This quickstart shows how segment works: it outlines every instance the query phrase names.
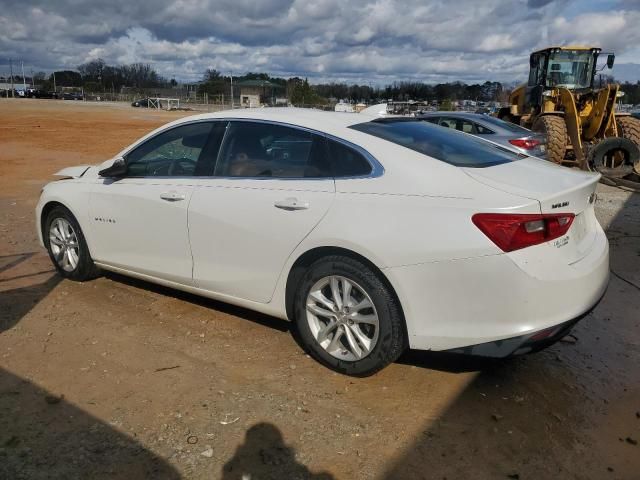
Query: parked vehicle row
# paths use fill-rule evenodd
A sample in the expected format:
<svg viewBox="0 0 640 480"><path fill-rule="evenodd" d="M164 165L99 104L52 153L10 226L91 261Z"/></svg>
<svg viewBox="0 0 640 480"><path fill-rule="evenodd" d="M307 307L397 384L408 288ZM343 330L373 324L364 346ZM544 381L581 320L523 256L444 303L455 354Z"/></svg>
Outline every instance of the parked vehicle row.
<svg viewBox="0 0 640 480"><path fill-rule="evenodd" d="M26 98L49 99L78 100L84 100L84 95L79 92L63 92L63 93L38 89L28 89L26 90L14 90L12 95L11 90L7 91L6 90L0 91L0 97Z"/></svg>
<svg viewBox="0 0 640 480"><path fill-rule="evenodd" d="M359 115L284 108L236 110L188 117L159 128L100 165L67 168L58 173L63 179L45 186L36 209L39 236L60 275L79 281L92 278L103 268L291 320L304 347L317 361L341 373L360 376L374 373L399 357L406 348L463 352L498 357L535 351L558 340L599 301L608 283L608 241L594 214L595 188L600 175L566 169L457 131L458 122L446 129L417 118L375 118Z"/></svg>

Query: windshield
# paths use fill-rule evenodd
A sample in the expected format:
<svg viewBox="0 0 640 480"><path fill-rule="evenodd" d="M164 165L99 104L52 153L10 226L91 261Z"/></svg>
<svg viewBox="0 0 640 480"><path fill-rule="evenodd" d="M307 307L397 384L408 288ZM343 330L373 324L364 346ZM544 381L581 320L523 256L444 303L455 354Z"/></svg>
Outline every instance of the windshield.
<svg viewBox="0 0 640 480"><path fill-rule="evenodd" d="M546 87L555 87L560 86L571 89L579 89L591 87L592 79L594 55L591 51L569 50L561 50L563 51L551 52L549 55L546 82Z"/></svg>
<svg viewBox="0 0 640 480"><path fill-rule="evenodd" d="M387 118L354 125L348 127L356 130L372 135L413 150L449 164L462 167L472 167L481 168L511 162L524 157L518 154L476 137L453 130L449 130L417 119L403 118Z"/></svg>

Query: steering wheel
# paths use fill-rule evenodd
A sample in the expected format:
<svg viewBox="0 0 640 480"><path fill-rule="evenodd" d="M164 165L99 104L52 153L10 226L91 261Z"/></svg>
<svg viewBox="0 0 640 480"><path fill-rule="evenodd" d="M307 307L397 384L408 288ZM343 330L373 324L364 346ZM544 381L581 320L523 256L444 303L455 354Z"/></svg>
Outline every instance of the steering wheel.
<svg viewBox="0 0 640 480"><path fill-rule="evenodd" d="M188 173L192 173L195 169L196 161L186 158L172 159L168 169L168 176L180 175Z"/></svg>

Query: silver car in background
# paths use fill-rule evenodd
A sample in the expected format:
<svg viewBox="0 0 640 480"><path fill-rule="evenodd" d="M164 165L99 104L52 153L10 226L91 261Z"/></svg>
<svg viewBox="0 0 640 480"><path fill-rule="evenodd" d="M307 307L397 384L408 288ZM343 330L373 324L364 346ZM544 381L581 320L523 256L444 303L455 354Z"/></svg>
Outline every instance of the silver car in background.
<svg viewBox="0 0 640 480"><path fill-rule="evenodd" d="M491 116L477 113L440 111L422 113L416 117L441 126L451 128L483 138L530 156L546 158L546 138L544 134L534 132L518 125L501 120Z"/></svg>

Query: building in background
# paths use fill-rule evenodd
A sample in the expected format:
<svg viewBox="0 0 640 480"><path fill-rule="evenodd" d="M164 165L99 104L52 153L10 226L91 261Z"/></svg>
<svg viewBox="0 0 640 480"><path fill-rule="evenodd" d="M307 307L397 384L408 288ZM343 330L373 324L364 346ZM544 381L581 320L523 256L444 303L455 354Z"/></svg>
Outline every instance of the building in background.
<svg viewBox="0 0 640 480"><path fill-rule="evenodd" d="M248 108L259 107L265 105L276 105L276 96L283 87L275 83L265 80L246 80L236 84L240 90L240 103L241 107Z"/></svg>

